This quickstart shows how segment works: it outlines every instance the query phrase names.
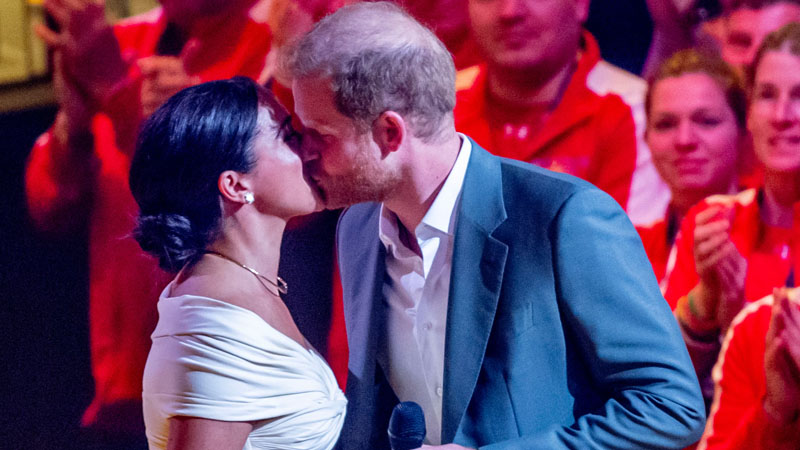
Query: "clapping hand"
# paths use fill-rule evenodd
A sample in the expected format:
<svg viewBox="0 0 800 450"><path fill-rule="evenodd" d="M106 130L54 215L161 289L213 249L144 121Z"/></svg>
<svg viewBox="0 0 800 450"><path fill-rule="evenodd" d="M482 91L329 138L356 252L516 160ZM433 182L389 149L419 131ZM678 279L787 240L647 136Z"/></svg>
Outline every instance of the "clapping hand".
<svg viewBox="0 0 800 450"><path fill-rule="evenodd" d="M59 70L63 71L63 77L85 94L91 102L98 104L105 100L115 88L126 77L128 64L123 60L118 42L111 26L105 19L104 5L102 0L45 0L44 8L54 19L60 30L56 32L44 26L37 27L36 33L60 56Z"/></svg>
<svg viewBox="0 0 800 450"><path fill-rule="evenodd" d="M788 290L783 288L775 290L770 325L766 338L765 361L766 387L767 392L764 402L764 409L777 423L785 425L798 421L800 417L800 298L800 290Z"/></svg>
<svg viewBox="0 0 800 450"><path fill-rule="evenodd" d="M698 291L696 309L701 317L715 320L722 330L726 329L732 320L744 305L744 287L747 270L747 263L731 240L730 235L732 212L732 207L727 205L715 205L697 214L695 221L694 242L693 249L696 269L701 281L701 287Z"/></svg>

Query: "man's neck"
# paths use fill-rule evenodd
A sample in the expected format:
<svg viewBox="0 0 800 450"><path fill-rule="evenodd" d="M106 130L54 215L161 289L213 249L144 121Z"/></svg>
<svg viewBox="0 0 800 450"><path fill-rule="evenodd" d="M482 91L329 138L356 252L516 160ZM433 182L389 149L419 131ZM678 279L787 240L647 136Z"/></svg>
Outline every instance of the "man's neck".
<svg viewBox="0 0 800 450"><path fill-rule="evenodd" d="M490 98L501 103L518 106L524 106L538 104L549 104L554 106L558 104L574 72L579 55L576 51L576 58L568 60L564 65L557 70L547 73L537 69L519 69L513 70L489 65L487 75L487 85Z"/></svg>
<svg viewBox="0 0 800 450"><path fill-rule="evenodd" d="M402 224L409 232L413 234L436 198L455 163L461 147L461 139L454 129L449 136L435 144L422 144L413 149L413 153L408 166L403 175L406 182L389 198L384 201L384 205L391 211L395 213Z"/></svg>

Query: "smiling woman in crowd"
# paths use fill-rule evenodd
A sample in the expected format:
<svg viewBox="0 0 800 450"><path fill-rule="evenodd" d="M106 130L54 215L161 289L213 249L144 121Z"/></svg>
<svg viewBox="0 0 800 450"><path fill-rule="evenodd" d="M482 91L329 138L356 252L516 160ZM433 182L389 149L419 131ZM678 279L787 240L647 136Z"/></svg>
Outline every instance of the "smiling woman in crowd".
<svg viewBox="0 0 800 450"><path fill-rule="evenodd" d="M665 297L674 308L704 388L709 392L710 380L707 375L719 351L721 336L744 305L771 293L774 287L793 286L798 248L797 203L800 199L800 23L786 26L768 36L757 54L750 77L751 93L747 125L752 135L754 151L764 170L763 188L747 190L735 195L710 197L691 210L684 221L676 243L677 255L675 267L667 279Z"/></svg>

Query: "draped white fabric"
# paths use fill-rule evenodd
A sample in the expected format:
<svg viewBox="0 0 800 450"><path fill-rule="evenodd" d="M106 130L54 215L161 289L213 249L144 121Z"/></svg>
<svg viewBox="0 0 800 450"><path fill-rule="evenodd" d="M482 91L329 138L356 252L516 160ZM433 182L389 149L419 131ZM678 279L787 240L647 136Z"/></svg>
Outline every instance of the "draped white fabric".
<svg viewBox="0 0 800 450"><path fill-rule="evenodd" d="M290 338L274 329L253 312L218 300L195 296L166 297L171 285L164 290L158 304L159 322L152 336L153 343L144 373L144 413L150 450L166 448L169 418L177 415L229 421L248 421L256 423L243 449L331 449L336 442L345 416L346 400L332 372L320 355L312 350L308 350Z"/></svg>

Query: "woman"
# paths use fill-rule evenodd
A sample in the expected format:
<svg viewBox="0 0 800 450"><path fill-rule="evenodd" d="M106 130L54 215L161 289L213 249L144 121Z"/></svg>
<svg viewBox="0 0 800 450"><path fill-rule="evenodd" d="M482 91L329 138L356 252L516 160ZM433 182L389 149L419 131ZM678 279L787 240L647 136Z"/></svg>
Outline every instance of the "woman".
<svg viewBox="0 0 800 450"><path fill-rule="evenodd" d="M756 57L751 76L751 97L748 115L748 128L752 135L754 151L763 167L764 181L762 188L746 190L736 195L712 197L693 208L685 219L676 243L677 253L675 268L667 279L665 297L674 308L701 379L709 387L706 374L718 355L720 338L744 304L770 294L774 287L794 284L793 259L798 257L798 228L792 228L796 215L793 211L800 200L800 95L800 24L790 24L770 35L764 42Z"/></svg>
<svg viewBox="0 0 800 450"><path fill-rule="evenodd" d="M334 446L345 415L345 400L330 369L300 334L280 296L288 288L277 275L281 238L288 218L317 210L317 199L303 178L301 160L295 152L298 143L288 115L271 94L246 78L200 84L180 92L154 113L143 128L130 171L130 188L141 210L134 235L143 249L157 257L162 268L178 273L159 298L159 322L151 337L153 342L145 370L143 399L148 441L151 449L254 449L265 448L324 449Z"/></svg>
<svg viewBox="0 0 800 450"><path fill-rule="evenodd" d="M710 195L721 194L733 194L737 192L737 158L746 136L746 95L741 82L733 70L717 56L703 54L695 50L685 50L675 54L660 67L650 82L645 104L648 118L646 137L656 169L671 190L671 200L666 216L655 223L638 228L658 281L662 281L668 271L668 262L681 221L691 207Z"/></svg>

